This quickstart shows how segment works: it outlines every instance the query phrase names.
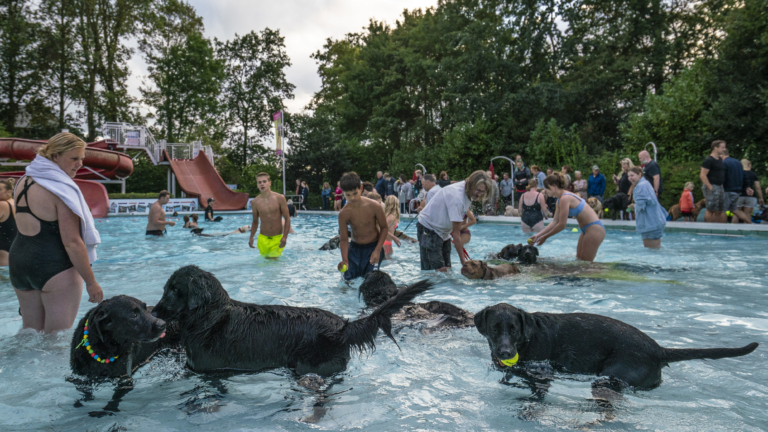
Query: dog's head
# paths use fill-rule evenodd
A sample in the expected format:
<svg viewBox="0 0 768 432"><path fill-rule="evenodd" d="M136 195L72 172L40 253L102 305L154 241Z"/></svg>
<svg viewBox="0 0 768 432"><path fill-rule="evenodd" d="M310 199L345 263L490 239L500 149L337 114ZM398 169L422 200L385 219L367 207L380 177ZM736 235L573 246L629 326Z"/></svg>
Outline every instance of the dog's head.
<svg viewBox="0 0 768 432"><path fill-rule="evenodd" d="M375 270L367 275L359 288L359 298L362 297L367 307L372 307L383 303L397 294L398 289L389 275L383 271Z"/></svg>
<svg viewBox="0 0 768 432"><path fill-rule="evenodd" d="M517 258L522 248L522 244L513 245L515 244L511 244L504 247L498 255L500 259L509 260L507 261Z"/></svg>
<svg viewBox="0 0 768 432"><path fill-rule="evenodd" d="M536 258L539 254L537 247L530 245L526 245L522 247L518 257L519 262L527 264L535 264L537 259Z"/></svg>
<svg viewBox="0 0 768 432"><path fill-rule="evenodd" d="M485 275L488 270L488 266L485 262L478 260L467 260L462 267L461 271L462 275L463 275L469 279L482 279Z"/></svg>
<svg viewBox="0 0 768 432"><path fill-rule="evenodd" d="M598 199L593 197L592 198L588 198L587 203L591 208L597 212L602 210L602 205Z"/></svg>
<svg viewBox="0 0 768 432"><path fill-rule="evenodd" d="M153 316L148 310L145 303L130 296L121 295L103 301L87 313L89 335L96 337L101 341L114 343L120 346L124 346L136 342L153 342L165 336L166 322Z"/></svg>
<svg viewBox="0 0 768 432"><path fill-rule="evenodd" d="M208 305L224 303L229 300L229 296L214 275L193 265L189 265L181 268L174 272L165 285L163 295L160 301L155 307L152 314L157 317L167 320L178 320L188 315L203 313Z"/></svg>
<svg viewBox="0 0 768 432"><path fill-rule="evenodd" d="M504 303L500 303L486 308L475 314L474 319L477 330L488 340L491 351L493 362L501 366L514 366L519 360L519 350L528 339L533 335L534 325L532 317L524 311Z"/></svg>

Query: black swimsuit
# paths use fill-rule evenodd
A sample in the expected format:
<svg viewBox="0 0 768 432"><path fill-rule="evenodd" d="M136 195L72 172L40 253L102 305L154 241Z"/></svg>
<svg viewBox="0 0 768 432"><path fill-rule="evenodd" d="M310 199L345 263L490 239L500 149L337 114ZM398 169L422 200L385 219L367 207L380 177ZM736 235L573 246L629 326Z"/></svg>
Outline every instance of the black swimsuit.
<svg viewBox="0 0 768 432"><path fill-rule="evenodd" d="M535 225L543 220L543 216L541 206L538 200L540 194L537 194L535 203L533 205L529 206L525 204L523 199L523 211L521 217L522 222L531 227L535 226Z"/></svg>
<svg viewBox="0 0 768 432"><path fill-rule="evenodd" d="M40 226L40 232L32 237L19 232L12 244L9 253L9 270L12 286L17 289L25 291L34 290L42 290L45 284L53 277L60 273L73 267L72 263L64 246L59 229L59 221L43 221L29 209L27 196L28 188L36 183L30 178L18 196L17 203L24 197L27 206L16 205L17 213L27 213L38 219Z"/></svg>
<svg viewBox="0 0 768 432"><path fill-rule="evenodd" d="M5 222L0 222L0 250L8 252L18 232L14 216L13 210L10 204L8 204L9 208L9 215Z"/></svg>

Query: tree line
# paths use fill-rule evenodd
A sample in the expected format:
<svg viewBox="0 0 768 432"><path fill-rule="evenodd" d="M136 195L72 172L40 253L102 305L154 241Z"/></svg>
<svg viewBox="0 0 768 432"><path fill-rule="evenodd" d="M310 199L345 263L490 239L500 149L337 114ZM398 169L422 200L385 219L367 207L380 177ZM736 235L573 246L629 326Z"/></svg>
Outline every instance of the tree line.
<svg viewBox="0 0 768 432"><path fill-rule="evenodd" d="M294 86L286 81L284 71L290 64L281 32L267 28L236 36L230 41L205 38L203 20L191 5L180 0L0 0L0 134L44 140L63 129L68 129L89 141L95 140L102 122L119 121L150 126L156 138L174 142L201 140L226 154L226 164L242 167L266 157L266 149L260 144L271 135L270 114L282 108L284 100L293 98ZM128 94L127 80L130 75L129 60L140 54L148 65L149 76L144 77L138 99ZM148 108L149 114L142 114L141 106Z"/></svg>
<svg viewBox="0 0 768 432"><path fill-rule="evenodd" d="M315 189L325 180L335 181L345 170L354 169L369 180L377 170L411 174L417 161L433 172L446 170L458 179L477 169L486 169L492 156L522 154L527 161L559 167L565 164L585 169L598 162L606 173L618 171L621 157L637 158L637 153L651 140L658 146L661 166L690 172L692 161L702 161L713 139L726 139L732 155L749 158L761 176L768 167L768 50L768 1L754 0L442 0L433 9L405 11L392 26L372 19L365 30L327 41L314 55L323 84L305 113L291 117L291 147L288 160L289 172L308 180ZM675 202L681 190L668 190Z"/></svg>

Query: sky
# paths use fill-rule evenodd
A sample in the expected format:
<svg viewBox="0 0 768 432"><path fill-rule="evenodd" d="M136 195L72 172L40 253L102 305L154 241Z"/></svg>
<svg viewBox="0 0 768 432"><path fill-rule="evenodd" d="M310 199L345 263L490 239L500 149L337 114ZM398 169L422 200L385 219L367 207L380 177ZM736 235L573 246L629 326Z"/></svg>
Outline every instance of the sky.
<svg viewBox="0 0 768 432"><path fill-rule="evenodd" d="M267 27L280 30L281 35L285 37L286 51L293 65L286 70L287 81L296 86L294 93L295 99L285 101L286 109L291 112L301 112L311 99L314 93L320 89L321 81L317 73L317 65L310 55L321 49L327 38L339 39L348 33L360 32L373 19L391 24L401 17L403 10L423 9L436 5L437 0L294 0L268 1L229 0L187 0L203 18L205 29L205 36L212 39L228 40L251 31L260 31ZM147 74L146 65L137 51L130 63L132 73L128 83L130 94L140 97L138 89Z"/></svg>

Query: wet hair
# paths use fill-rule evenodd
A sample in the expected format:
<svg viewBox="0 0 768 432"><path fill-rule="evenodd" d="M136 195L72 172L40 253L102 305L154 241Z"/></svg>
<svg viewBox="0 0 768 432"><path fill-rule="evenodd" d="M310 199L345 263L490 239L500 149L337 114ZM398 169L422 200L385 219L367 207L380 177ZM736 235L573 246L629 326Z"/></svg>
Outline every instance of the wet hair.
<svg viewBox="0 0 768 432"><path fill-rule="evenodd" d="M356 172L352 171L343 174L340 180L340 186L343 192L350 192L355 190L359 190L361 186L361 182L360 178Z"/></svg>
<svg viewBox="0 0 768 432"><path fill-rule="evenodd" d="M490 196L493 190L493 181L484 170L477 170L465 179L465 195L471 200L473 200L473 196L468 195L473 193L476 188L481 184L485 184L486 188L485 194L478 200L482 203L485 203Z"/></svg>
<svg viewBox="0 0 768 432"><path fill-rule="evenodd" d="M716 140L711 143L711 150L714 151L714 149L718 147L722 144L725 144L725 141L721 140Z"/></svg>
<svg viewBox="0 0 768 432"><path fill-rule="evenodd" d="M185 223L185 224L189 222L190 221L190 217L189 215L185 215L184 214L183 219Z"/></svg>
<svg viewBox="0 0 768 432"><path fill-rule="evenodd" d="M695 187L693 182L686 182L684 186L684 189L688 189L693 190Z"/></svg>
<svg viewBox="0 0 768 432"><path fill-rule="evenodd" d="M271 180L271 178L269 174L265 172L261 172L257 174L256 175L257 180L260 177L267 177L268 180Z"/></svg>
<svg viewBox="0 0 768 432"><path fill-rule="evenodd" d="M198 221L198 216L199 218L198 214L192 214L192 216L191 216L193 221L196 222Z"/></svg>
<svg viewBox="0 0 768 432"><path fill-rule="evenodd" d="M289 212L289 217L294 217L296 213L296 210L294 205L290 203L287 205Z"/></svg>
<svg viewBox="0 0 768 432"><path fill-rule="evenodd" d="M632 172L640 176L644 175L643 174L643 172L641 168L636 166L637 167L633 167L628 171L631 172Z"/></svg>
<svg viewBox="0 0 768 432"><path fill-rule="evenodd" d="M434 183L436 182L436 179L434 174L429 173L424 175L423 174L423 179Z"/></svg>
<svg viewBox="0 0 768 432"><path fill-rule="evenodd" d="M53 156L61 154L74 149L85 148L86 144L82 139L71 133L65 132L64 133L60 133L50 138L47 144L38 149L38 154L52 161Z"/></svg>
<svg viewBox="0 0 768 432"><path fill-rule="evenodd" d="M384 210L385 216L389 216L391 214L395 215L396 220L399 220L400 214L399 208L400 208L399 201L397 197L393 195L389 195L385 200L385 205Z"/></svg>
<svg viewBox="0 0 768 432"><path fill-rule="evenodd" d="M161 199L166 196L170 196L170 194L167 190L163 190L159 193L158 198L159 199Z"/></svg>
<svg viewBox="0 0 768 432"><path fill-rule="evenodd" d="M527 188L527 190L536 190L538 187L538 181L535 179L530 179Z"/></svg>
<svg viewBox="0 0 768 432"><path fill-rule="evenodd" d="M8 179L4 179L0 180L0 184L2 184L6 189L7 190L13 191L15 184L16 180L13 178L6 178Z"/></svg>
<svg viewBox="0 0 768 432"><path fill-rule="evenodd" d="M375 189L373 184L370 182L366 181L362 183L363 189L363 190L367 192L371 192Z"/></svg>
<svg viewBox="0 0 768 432"><path fill-rule="evenodd" d="M567 181L563 173L559 172L553 172L553 174L548 175L544 180L544 187L547 188L551 186L556 187L560 189L566 189L567 185Z"/></svg>

